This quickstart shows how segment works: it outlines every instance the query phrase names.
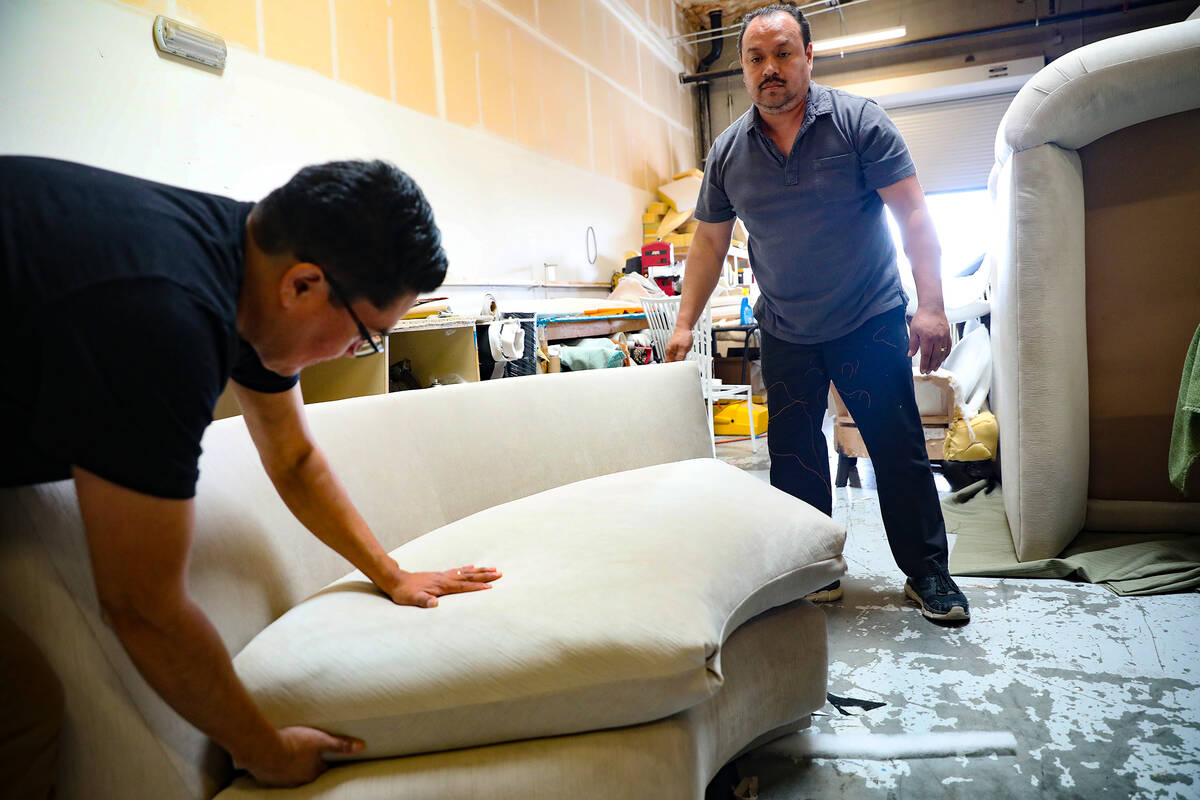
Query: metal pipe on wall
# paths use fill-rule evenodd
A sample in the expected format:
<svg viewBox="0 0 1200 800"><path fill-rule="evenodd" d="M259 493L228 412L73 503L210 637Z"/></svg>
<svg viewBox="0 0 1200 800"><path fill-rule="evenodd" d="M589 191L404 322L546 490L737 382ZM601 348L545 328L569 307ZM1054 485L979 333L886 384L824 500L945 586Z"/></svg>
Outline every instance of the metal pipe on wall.
<svg viewBox="0 0 1200 800"><path fill-rule="evenodd" d="M697 164L703 164L707 154L711 136L710 87L708 82L697 84L696 91L697 125L696 130ZM701 71L711 66L721 55L723 51L723 39L717 38L712 41L710 52L703 57L697 66ZM721 27L722 11L718 9L710 12L710 29L716 30Z"/></svg>
<svg viewBox="0 0 1200 800"><path fill-rule="evenodd" d="M1173 3L1177 0L1152 0L1140 3L1126 2L1117 5L1059 15L1050 20L1040 18L1023 22L913 40L853 52L854 56L887 52L914 47L1040 27L1047 24L1057 25L1095 17L1138 10ZM680 84L695 83L706 83L712 80L740 75L741 68L735 68L679 76ZM840 54L814 57L814 62L841 58Z"/></svg>

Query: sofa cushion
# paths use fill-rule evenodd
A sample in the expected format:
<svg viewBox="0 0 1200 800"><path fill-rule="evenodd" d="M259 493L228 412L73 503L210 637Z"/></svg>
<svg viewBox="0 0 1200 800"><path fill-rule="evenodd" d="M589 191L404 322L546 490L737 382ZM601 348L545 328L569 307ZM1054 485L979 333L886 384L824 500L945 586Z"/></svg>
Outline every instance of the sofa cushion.
<svg viewBox="0 0 1200 800"><path fill-rule="evenodd" d="M636 724L666 717L711 697L721 687L721 645L738 625L763 611L794 600L842 575L843 529L822 513L740 470L711 459L697 459L612 474L570 484L488 509L428 533L391 553L406 571L439 570L471 563L496 566L505 574L491 590L444 597L434 610L395 606L356 571L283 615L253 639L235 659L235 667L263 712L276 725L304 724L365 739L364 758L400 755ZM520 469L522 465L497 463L497 469Z"/></svg>

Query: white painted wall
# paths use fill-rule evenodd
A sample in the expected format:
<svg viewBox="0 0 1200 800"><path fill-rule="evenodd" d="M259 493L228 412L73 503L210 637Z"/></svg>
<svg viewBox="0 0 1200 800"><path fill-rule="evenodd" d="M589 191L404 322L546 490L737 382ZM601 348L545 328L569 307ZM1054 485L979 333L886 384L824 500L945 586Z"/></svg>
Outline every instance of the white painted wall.
<svg viewBox="0 0 1200 800"><path fill-rule="evenodd" d="M558 281L606 281L626 251L641 245L640 218L650 193L514 146L481 130L471 130L423 115L314 73L231 46L224 74L216 74L159 56L150 36L153 17L104 0L0 0L0 153L42 155L78 161L186 187L253 201L285 181L302 165L339 158L385 158L415 177L431 200L450 260L449 283L515 283L541 279L543 262L556 263ZM595 228L600 254L595 265L587 264L584 233L589 225ZM501 289L499 295L528 296L530 289Z"/></svg>

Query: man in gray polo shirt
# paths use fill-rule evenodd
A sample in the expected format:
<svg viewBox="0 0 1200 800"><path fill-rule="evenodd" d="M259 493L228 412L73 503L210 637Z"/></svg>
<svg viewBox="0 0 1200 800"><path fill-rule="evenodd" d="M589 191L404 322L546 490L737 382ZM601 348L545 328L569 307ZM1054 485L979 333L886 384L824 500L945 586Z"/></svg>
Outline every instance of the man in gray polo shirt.
<svg viewBox="0 0 1200 800"><path fill-rule="evenodd" d="M832 506L828 449L822 427L831 379L857 423L875 468L883 519L894 558L907 577L905 593L933 621L968 621L969 603L948 573L946 535L914 395L911 357L920 351L922 373L938 368L950 349L949 329L941 295L939 245L907 147L893 123L874 102L811 82L812 48L808 22L795 6L772 5L746 15L738 46L744 81L755 105L717 138L710 152L695 217L700 221L687 261L678 323L667 348L670 361L684 358L692 345L691 330L718 280L736 216L742 219L749 234L750 262L762 293L754 311L761 327L763 376L767 385L772 484L830 515ZM885 204L896 216L915 278L919 308L906 327L906 302L884 213ZM817 600L836 600L842 595L839 582L812 596Z"/></svg>

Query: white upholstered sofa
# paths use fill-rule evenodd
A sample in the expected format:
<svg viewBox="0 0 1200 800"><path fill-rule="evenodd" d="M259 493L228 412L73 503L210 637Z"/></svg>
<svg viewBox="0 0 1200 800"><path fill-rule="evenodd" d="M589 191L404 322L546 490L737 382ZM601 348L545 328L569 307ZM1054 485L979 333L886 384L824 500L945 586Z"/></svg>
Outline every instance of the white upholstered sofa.
<svg viewBox="0 0 1200 800"><path fill-rule="evenodd" d="M216 422L205 436L189 582L192 595L216 625L249 689L276 724L303 722L365 738L364 760L337 765L308 787L269 791L272 798L682 798L699 798L721 764L757 744L801 727L825 699L826 637L823 616L802 595L842 575L843 531L812 508L713 458L695 367L687 363L512 379L318 404L307 408L312 427L361 511L403 568L428 569L475 563L499 566L505 575L490 591L445 597L437 609L396 607L298 525L270 488L240 417ZM38 643L65 685L66 713L59 763L59 799L254 798L267 792L234 772L224 752L170 710L144 683L99 614L72 484L65 482L0 492L0 599L5 613Z"/></svg>
<svg viewBox="0 0 1200 800"><path fill-rule="evenodd" d="M992 335L994 352L993 405L999 423L1005 507L1019 560L1056 557L1081 529L1200 532L1200 503L1184 501L1167 480L1167 450L1184 357L1200 318L1200 88L1200 18L1094 42L1061 57L1036 74L1017 95L999 126L991 184L1000 229L993 247Z"/></svg>

